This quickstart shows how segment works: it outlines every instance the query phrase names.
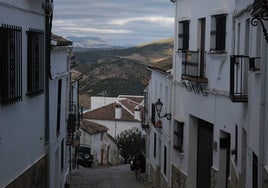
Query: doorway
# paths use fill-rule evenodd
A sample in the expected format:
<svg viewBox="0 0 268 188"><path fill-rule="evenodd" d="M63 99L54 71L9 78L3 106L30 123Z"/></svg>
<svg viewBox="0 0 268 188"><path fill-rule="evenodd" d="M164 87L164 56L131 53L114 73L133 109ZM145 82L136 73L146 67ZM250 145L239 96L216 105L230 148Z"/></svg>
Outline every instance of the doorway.
<svg viewBox="0 0 268 188"><path fill-rule="evenodd" d="M210 123L200 119L198 121L198 128L197 149L197 188L205 188L203 187L209 188L210 186L210 181L211 167L213 163L213 124Z"/></svg>
<svg viewBox="0 0 268 188"><path fill-rule="evenodd" d="M228 180L230 173L230 144L231 140L230 134L223 131L221 131L220 144L220 153L219 176L219 188L227 188L228 186Z"/></svg>

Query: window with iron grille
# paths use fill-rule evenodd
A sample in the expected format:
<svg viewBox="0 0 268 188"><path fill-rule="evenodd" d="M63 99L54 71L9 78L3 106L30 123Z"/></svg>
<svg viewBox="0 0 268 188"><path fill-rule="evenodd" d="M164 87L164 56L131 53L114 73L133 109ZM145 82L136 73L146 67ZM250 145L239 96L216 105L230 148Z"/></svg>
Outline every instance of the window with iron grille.
<svg viewBox="0 0 268 188"><path fill-rule="evenodd" d="M210 50L211 52L215 51L220 52L225 52L226 36L226 15L224 14L225 15L220 15L212 16L211 19L211 39Z"/></svg>
<svg viewBox="0 0 268 188"><path fill-rule="evenodd" d="M166 176L167 172L167 148L168 147L164 146L164 173Z"/></svg>
<svg viewBox="0 0 268 188"><path fill-rule="evenodd" d="M27 55L28 59L27 68L27 95L36 95L42 93L43 93L44 89L44 32L39 30L30 29L27 33L28 37L27 42Z"/></svg>
<svg viewBox="0 0 268 188"><path fill-rule="evenodd" d="M181 152L183 152L183 130L184 122L180 122L176 121L174 123L174 148L180 151Z"/></svg>
<svg viewBox="0 0 268 188"><path fill-rule="evenodd" d="M61 97L62 93L62 79L61 79L59 80L58 81L58 91L57 106L57 134L61 133L60 132L61 126L60 128L61 120L61 106L62 102L61 104L62 100L61 102L62 95Z"/></svg>
<svg viewBox="0 0 268 188"><path fill-rule="evenodd" d="M4 106L11 104L16 103L22 100L22 67L21 69L22 63L22 31L21 27L14 26L3 24L0 28L0 103Z"/></svg>
<svg viewBox="0 0 268 188"><path fill-rule="evenodd" d="M155 105L156 104L152 103L151 108L151 121L154 125L155 123L155 117L156 119L155 114Z"/></svg>
<svg viewBox="0 0 268 188"><path fill-rule="evenodd" d="M178 41L178 50L181 51L188 50L189 48L189 21L181 21L180 23L179 21L179 26L178 30L179 28Z"/></svg>

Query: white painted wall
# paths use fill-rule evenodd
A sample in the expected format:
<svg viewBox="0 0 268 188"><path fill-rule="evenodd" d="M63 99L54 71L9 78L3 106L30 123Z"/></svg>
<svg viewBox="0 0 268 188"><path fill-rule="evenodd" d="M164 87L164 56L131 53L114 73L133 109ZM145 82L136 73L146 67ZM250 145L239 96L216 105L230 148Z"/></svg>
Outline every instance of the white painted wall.
<svg viewBox="0 0 268 188"><path fill-rule="evenodd" d="M118 121L120 120L116 121L102 120L90 119L90 121L106 126L109 130L108 129L108 134L110 134L114 138L122 132L129 129L136 127L140 129L141 129L141 123L139 122L134 122Z"/></svg>
<svg viewBox="0 0 268 188"><path fill-rule="evenodd" d="M167 120L166 118L162 118L162 129L156 129L151 123L150 128L151 130L147 139L149 139L149 151L148 160L151 165L156 172L156 167L160 165L161 173L162 178L168 183L170 181L170 159L171 137L172 139L171 132L171 127L172 125L171 120ZM156 102L159 98L163 104L161 115L162 117L166 113L171 113L171 80L164 74L152 70L151 75L151 79L148 86L148 105L147 103L148 109L149 121L151 121L151 104ZM167 150L166 173L164 173L164 146L166 146ZM154 134L156 134L156 156L154 156ZM157 114L155 114L155 115L157 119Z"/></svg>
<svg viewBox="0 0 268 188"><path fill-rule="evenodd" d="M0 169L5 169L0 171L0 188L10 183L45 155L44 140L44 126L45 122L44 115L44 94L33 97L26 96L27 88L27 38L26 31L32 28L44 30L45 25L44 21L45 21L42 8L42 1L16 1L0 1L0 22L4 24L14 25L22 27L22 100L21 102L6 106L0 106L0 148L1 154ZM31 12L27 10L35 11L36 13ZM17 9L22 7L24 9Z"/></svg>
<svg viewBox="0 0 268 188"><path fill-rule="evenodd" d="M259 136L260 108L260 73L252 72L248 71L248 93L249 103L232 103L229 97L230 55L245 54L244 44L245 36L245 22L250 16L250 10L245 12L237 17L233 21L233 16L254 2L249 0L245 1L238 1L224 0L214 1L204 0L201 2L196 0L190 1L182 0L184 1L176 1L176 6L175 27L177 28L175 34L175 47L177 50L178 44L178 21L190 20L190 29L189 50L198 50L197 41L198 19L206 17L206 37L205 48L208 53L210 49L210 38L211 16L224 13L227 14L226 31L226 54L206 54L206 76L208 79L208 84L203 86L207 89L209 93L207 97L191 92L187 92L184 86L180 83L181 79L181 68L182 56L179 52L174 54L174 68L175 94L174 98L175 106L174 113L174 118L178 120L182 118L185 120L184 129L184 153L180 154L172 150L172 163L183 172L187 175L187 183L186 187L195 187L196 177L196 152L197 120L198 118L211 122L214 126L214 133L213 138L214 142L217 146L213 152L213 168L218 170L220 162L219 147L220 132L224 131L231 134L231 149L235 148L235 125L238 125L238 162L236 166L234 163L234 156L231 156L231 162L235 167L237 175L241 174L242 155L241 157L242 133L243 127L247 132L247 171L246 182L247 186L252 185L252 151L259 153ZM259 36L257 33L257 28L250 25L249 50L249 56L254 57L258 52L259 47L256 46L256 40ZM237 51L237 31L238 23L240 23L241 30L240 37L240 52Z"/></svg>

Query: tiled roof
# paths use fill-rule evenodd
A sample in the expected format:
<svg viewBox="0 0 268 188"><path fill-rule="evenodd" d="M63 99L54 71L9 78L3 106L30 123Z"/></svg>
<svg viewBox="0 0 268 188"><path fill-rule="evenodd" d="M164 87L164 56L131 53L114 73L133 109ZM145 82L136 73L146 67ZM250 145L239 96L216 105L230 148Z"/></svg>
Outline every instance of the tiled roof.
<svg viewBox="0 0 268 188"><path fill-rule="evenodd" d="M144 97L142 96L138 96L124 95L119 95L118 99L119 98L125 98L137 103L138 104L142 103L144 99Z"/></svg>
<svg viewBox="0 0 268 188"><path fill-rule="evenodd" d="M165 73L169 70L172 69L172 57L168 57L170 58L167 58L163 60L156 62L152 63L149 67L149 68L160 71Z"/></svg>
<svg viewBox="0 0 268 188"><path fill-rule="evenodd" d="M128 99L122 99L118 101L120 101L122 108L122 117L119 119L115 119L115 107L117 103L118 102L116 102L109 104L103 106L92 110L90 110L84 113L83 116L84 119L90 119L109 120L128 121L132 122L136 122L139 121L135 119L134 116L134 111L135 107L140 106L138 107L142 108L142 106L137 104L137 103L132 101Z"/></svg>
<svg viewBox="0 0 268 188"><path fill-rule="evenodd" d="M59 46L68 46L73 44L73 42L60 36L53 34L51 36L51 40L57 44L54 45Z"/></svg>
<svg viewBox="0 0 268 188"><path fill-rule="evenodd" d="M80 127L81 129L85 131L89 134L91 135L94 134L104 132L108 130L109 129L105 126L100 124L85 120L82 120Z"/></svg>

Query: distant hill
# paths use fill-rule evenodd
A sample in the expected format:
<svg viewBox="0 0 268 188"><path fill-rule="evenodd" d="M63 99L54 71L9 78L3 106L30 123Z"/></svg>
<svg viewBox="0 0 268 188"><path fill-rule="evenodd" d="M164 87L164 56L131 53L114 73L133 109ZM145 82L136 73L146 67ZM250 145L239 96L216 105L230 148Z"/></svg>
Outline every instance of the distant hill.
<svg viewBox="0 0 268 188"><path fill-rule="evenodd" d="M67 36L66 38L72 41L73 41L73 45L75 50L78 51L85 51L91 48L101 49L105 49L118 48L127 48L123 46L115 46L111 44L107 41L99 37L83 37L71 36Z"/></svg>
<svg viewBox="0 0 268 188"><path fill-rule="evenodd" d="M150 78L150 74L146 67L150 64L172 56L173 48L173 39L167 39L129 48L123 49L90 49L87 51L75 52L75 55L77 62L73 68L74 70L83 74L83 78L80 85L81 102L84 106L88 107L89 96L103 95L105 92L107 96L115 97L120 94L141 95Z"/></svg>

